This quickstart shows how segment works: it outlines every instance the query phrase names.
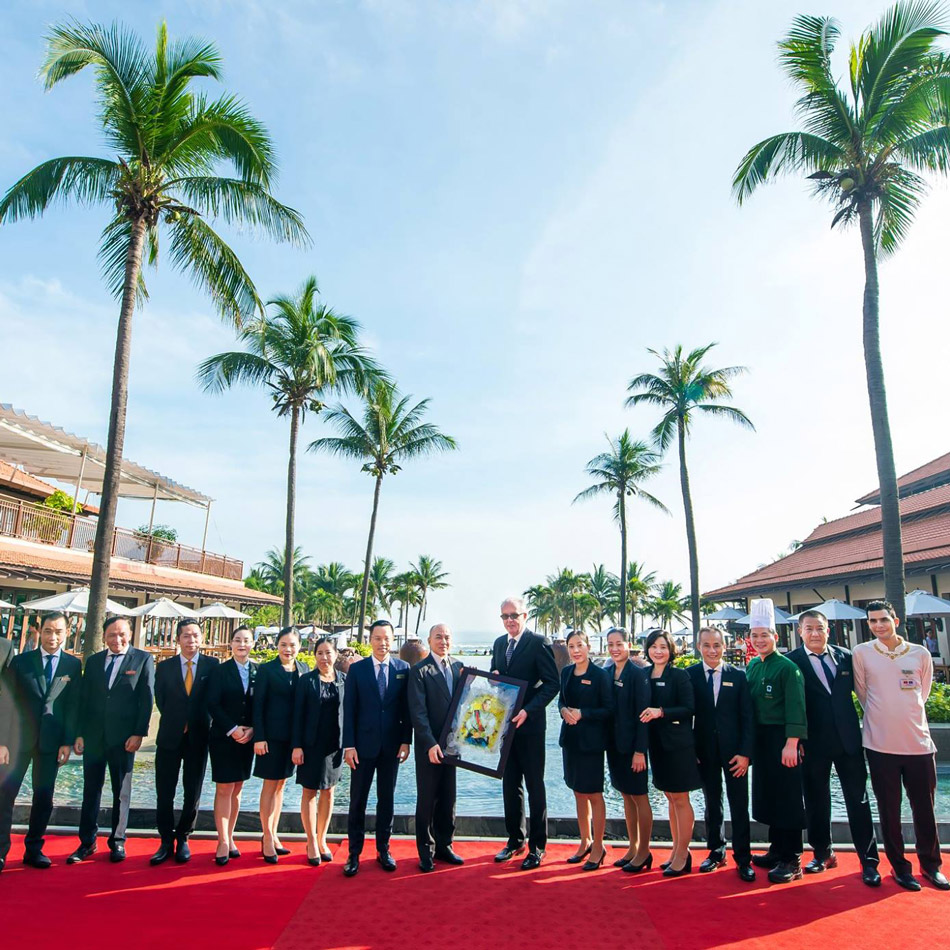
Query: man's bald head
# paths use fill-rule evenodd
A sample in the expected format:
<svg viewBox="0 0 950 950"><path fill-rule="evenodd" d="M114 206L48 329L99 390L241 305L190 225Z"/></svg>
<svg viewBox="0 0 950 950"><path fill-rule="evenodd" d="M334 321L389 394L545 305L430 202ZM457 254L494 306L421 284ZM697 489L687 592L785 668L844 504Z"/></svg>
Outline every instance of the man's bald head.
<svg viewBox="0 0 950 950"><path fill-rule="evenodd" d="M443 623L434 624L430 629L428 639L429 646L431 651L437 658L441 659L448 656L450 652L452 638L451 631L448 625Z"/></svg>

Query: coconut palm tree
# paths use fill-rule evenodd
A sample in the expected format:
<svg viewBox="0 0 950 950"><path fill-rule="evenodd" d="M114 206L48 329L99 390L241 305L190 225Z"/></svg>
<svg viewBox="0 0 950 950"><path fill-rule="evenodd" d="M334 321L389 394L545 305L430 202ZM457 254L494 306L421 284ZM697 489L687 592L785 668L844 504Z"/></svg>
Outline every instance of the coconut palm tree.
<svg viewBox="0 0 950 950"><path fill-rule="evenodd" d="M534 621L535 625L545 632L556 630L563 622L554 592L548 585L536 585L523 592L528 604L529 615Z"/></svg>
<svg viewBox="0 0 950 950"><path fill-rule="evenodd" d="M331 594L342 597L348 590L352 589L354 582L354 576L342 562L331 562L327 564L321 564L313 571L312 584L315 589L326 591Z"/></svg>
<svg viewBox="0 0 950 950"><path fill-rule="evenodd" d="M308 412L319 413L329 395L360 391L383 372L358 341L361 325L350 317L338 314L317 299L319 292L316 278L312 275L303 284L296 296L278 296L268 302L269 312L243 328L239 338L247 349L216 354L199 365L198 378L206 391L219 393L240 383L266 389L271 396L273 411L290 422L285 531L285 547L288 551L294 548L296 493L297 448L300 430ZM288 573L284 580L284 622L292 614L293 560L288 558L285 562Z"/></svg>
<svg viewBox="0 0 950 950"><path fill-rule="evenodd" d="M409 614L409 607L414 606L421 606L422 600L419 588L419 579L416 573L410 570L396 575L393 579L391 588L393 601L400 603L400 612L397 627L402 627L404 636L408 636Z"/></svg>
<svg viewBox="0 0 950 950"><path fill-rule="evenodd" d="M628 566L627 575L627 592L630 604L631 620L631 632L635 632L635 619L637 615L644 615L641 609L648 601L655 586L655 572L647 571L645 564L641 562L631 561Z"/></svg>
<svg viewBox="0 0 950 950"><path fill-rule="evenodd" d="M285 552L281 549L275 547L268 551L264 560L257 565L256 569L266 585L269 592L280 595L285 592L284 586L286 582L287 572L285 562ZM292 577L296 586L295 600L306 596L310 573L309 568L309 557L302 555L302 550L299 546L294 548Z"/></svg>
<svg viewBox="0 0 950 950"><path fill-rule="evenodd" d="M619 576L624 577L627 571L627 498L637 497L669 515L667 507L651 494L642 488L642 483L656 476L661 470L660 457L644 442L631 439L629 429L625 430L616 440L608 437L609 450L596 456L587 463L587 474L596 480L594 484L577 495L573 501L587 500L602 494L609 494L615 498L614 517L620 527L621 543L621 568ZM626 629L627 617L627 590L621 585L620 594L620 626Z"/></svg>
<svg viewBox="0 0 950 950"><path fill-rule="evenodd" d="M745 367L737 366L715 369L705 366L702 361L715 343L710 343L684 354L681 344L672 351L647 350L659 359L661 365L657 374L646 373L633 377L627 390L632 393L625 402L628 407L644 404L660 407L664 414L651 433L661 451L666 451L675 438L678 447L680 478L686 525L690 573L691 613L694 644L698 639L701 600L695 523L686 456L686 442L695 417L704 414L723 416L752 430L755 426L740 409L721 404L720 400L732 396L729 380L746 371Z"/></svg>
<svg viewBox="0 0 950 950"><path fill-rule="evenodd" d="M393 383L379 379L363 397L363 419L359 420L341 404L326 410L325 419L341 433L339 437L325 437L312 442L308 449L363 461L362 471L372 475L375 481L374 498L366 551L363 581L360 602L358 636L362 643L370 569L382 482L385 476L399 473L404 462L457 448L456 440L442 433L434 424L421 422L429 406L429 398L410 407L411 396L400 397Z"/></svg>
<svg viewBox="0 0 950 950"><path fill-rule="evenodd" d="M547 577L546 584L553 591L560 614L565 620L570 619L572 628L578 628L579 615L577 598L579 594L588 592L590 579L588 575L566 569L559 569L557 573Z"/></svg>
<svg viewBox="0 0 950 950"><path fill-rule="evenodd" d="M215 222L248 226L279 240L302 245L309 240L299 214L275 200L271 192L276 170L273 145L266 130L239 100L228 94L214 100L192 90L193 80L220 80L222 59L213 44L191 38L169 44L165 23L160 24L154 51L149 52L138 37L120 25L103 26L72 21L51 28L40 75L47 90L87 68L94 72L98 115L111 157L59 157L41 163L10 187L0 202L0 224L42 215L48 208L71 200L83 205L106 205L110 216L100 238L99 253L103 274L110 291L120 300L105 467L93 557L85 655L100 649L125 432L133 312L147 297L142 271L143 257L153 266L158 263L161 233L168 239L167 260L209 295L222 317L238 326L261 307L256 288L234 252L211 225ZM220 176L221 166L233 166L234 177Z"/></svg>
<svg viewBox="0 0 950 950"><path fill-rule="evenodd" d="M611 624L615 622L616 614L620 604L620 584L617 576L607 571L604 564L594 565L593 571L588 575L590 593L598 603L597 619L602 624L604 620L610 619Z"/></svg>
<svg viewBox="0 0 950 950"><path fill-rule="evenodd" d="M421 597L420 606L415 629L418 638L420 622L426 612L427 598L429 590L439 590L450 586L445 579L449 576L447 572L442 571L442 562L428 556L420 555L417 564L410 564L411 571L416 575L418 587Z"/></svg>
<svg viewBox="0 0 950 950"><path fill-rule="evenodd" d="M814 182L816 194L828 200L836 211L831 226L857 223L862 246L865 276L862 324L863 349L880 493L885 594L904 620L904 570L898 488L889 421L880 340L878 258L893 254L907 234L926 186L920 172L946 172L950 166L950 59L935 48L946 31L947 7L934 2L899 2L850 46L848 85L838 86L830 61L839 35L839 25L831 18L798 16L779 47L779 64L803 94L796 105L803 129L771 136L750 149L734 174L733 191L740 204L763 183L789 173L805 174Z"/></svg>
<svg viewBox="0 0 950 950"><path fill-rule="evenodd" d="M667 630L671 624L673 619L683 620L685 611L690 609L691 599L682 595L682 586L671 581L664 581L657 587L655 596L649 600L646 606L652 616Z"/></svg>
<svg viewBox="0 0 950 950"><path fill-rule="evenodd" d="M394 562L388 558L376 557L373 561L369 574L368 589L368 604L374 612L378 609L387 614L391 611L392 603L391 592L393 581Z"/></svg>

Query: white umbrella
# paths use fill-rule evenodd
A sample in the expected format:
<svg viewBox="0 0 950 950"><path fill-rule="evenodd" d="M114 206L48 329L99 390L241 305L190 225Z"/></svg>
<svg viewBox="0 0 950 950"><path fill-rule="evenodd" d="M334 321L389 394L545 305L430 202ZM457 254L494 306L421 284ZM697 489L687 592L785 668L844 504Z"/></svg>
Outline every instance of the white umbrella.
<svg viewBox="0 0 950 950"><path fill-rule="evenodd" d="M61 611L65 613L71 613L84 614L88 612L89 604L89 588L85 587L68 591L63 593L25 602L22 606L31 610L52 611ZM127 616L132 614L131 610L107 598L106 603L106 609L108 613L119 616Z"/></svg>
<svg viewBox="0 0 950 950"><path fill-rule="evenodd" d="M196 616L203 618L214 618L243 619L250 616L220 602L215 602L199 609Z"/></svg>
<svg viewBox="0 0 950 950"><path fill-rule="evenodd" d="M0 609L7 609L16 610L17 605L11 603L4 600L0 600Z"/></svg>
<svg viewBox="0 0 950 950"><path fill-rule="evenodd" d="M950 615L950 601L926 592L917 588L906 595L905 604L905 610L906 616L939 616Z"/></svg>
<svg viewBox="0 0 950 950"><path fill-rule="evenodd" d="M160 598L155 601L147 603L130 611L131 616L153 618L194 618L198 616L196 611L178 604L167 598Z"/></svg>
<svg viewBox="0 0 950 950"><path fill-rule="evenodd" d="M733 607L726 607L706 616L706 620L721 620L719 621L739 620L744 616L743 611Z"/></svg>
<svg viewBox="0 0 950 950"><path fill-rule="evenodd" d="M780 608L775 605L774 610L776 625L786 625L794 623L797 619L797 615L793 616L790 615ZM751 614L743 614L734 620L739 625L743 625L748 626L751 618Z"/></svg>

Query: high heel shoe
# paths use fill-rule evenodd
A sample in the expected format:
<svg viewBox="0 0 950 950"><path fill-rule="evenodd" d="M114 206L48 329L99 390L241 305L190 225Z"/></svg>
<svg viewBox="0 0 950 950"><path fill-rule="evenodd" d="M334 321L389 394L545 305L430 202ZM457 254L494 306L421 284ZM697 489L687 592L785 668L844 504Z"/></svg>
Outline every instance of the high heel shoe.
<svg viewBox="0 0 950 950"><path fill-rule="evenodd" d="M592 847L591 843L582 853L576 854L566 859L566 863L571 864L577 864L584 860L584 858L591 853Z"/></svg>
<svg viewBox="0 0 950 950"><path fill-rule="evenodd" d="M315 857L310 856L308 846L307 851L307 860L309 865L314 866L319 866L321 863L321 855L318 849L317 853Z"/></svg>
<svg viewBox="0 0 950 950"><path fill-rule="evenodd" d="M288 849L282 846L276 846L275 849L275 853L279 856L286 856L291 854L292 852Z"/></svg>
<svg viewBox="0 0 950 950"><path fill-rule="evenodd" d="M586 872L589 871L593 871L599 869L603 864L606 857L606 848L603 846L601 857L598 861L589 860L582 866L581 870Z"/></svg>
<svg viewBox="0 0 950 950"><path fill-rule="evenodd" d="M639 873L646 870L651 870L653 863L653 857L652 852L649 852L647 858L642 863L638 864L633 863L632 861L622 868L623 871L627 873Z"/></svg>
<svg viewBox="0 0 950 950"><path fill-rule="evenodd" d="M691 873L691 853L688 851L686 860L682 868L677 870L672 867L672 864L663 871L663 876L668 877L675 877L685 875Z"/></svg>
<svg viewBox="0 0 950 950"><path fill-rule="evenodd" d="M322 862L332 862L333 858L332 852L328 851L320 851L319 854Z"/></svg>
<svg viewBox="0 0 950 950"><path fill-rule="evenodd" d="M230 854L229 853L222 856L215 855L214 860L217 866L224 866L229 862L230 858Z"/></svg>
<svg viewBox="0 0 950 950"><path fill-rule="evenodd" d="M277 853L270 855L265 854L263 848L263 844L262 842L261 850L261 854L264 861L269 864L276 865L278 862L278 857Z"/></svg>
<svg viewBox="0 0 950 950"><path fill-rule="evenodd" d="M233 859L237 859L241 857L241 851L235 847L230 849L228 854L229 858Z"/></svg>
<svg viewBox="0 0 950 950"><path fill-rule="evenodd" d="M612 866L618 868L623 868L631 863L632 859L628 857L622 857L614 861Z"/></svg>

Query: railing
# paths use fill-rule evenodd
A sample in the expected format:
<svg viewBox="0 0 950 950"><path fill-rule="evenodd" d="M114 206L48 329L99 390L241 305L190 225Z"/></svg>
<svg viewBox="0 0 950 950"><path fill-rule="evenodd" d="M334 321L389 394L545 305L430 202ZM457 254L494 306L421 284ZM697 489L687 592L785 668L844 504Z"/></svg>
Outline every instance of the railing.
<svg viewBox="0 0 950 950"><path fill-rule="evenodd" d="M93 551L97 521L88 517L61 512L33 503L0 497L0 535L50 544L57 547L88 552ZM114 529L111 551L111 556L241 581L243 575L243 561L180 544L163 541L138 532L118 527Z"/></svg>

